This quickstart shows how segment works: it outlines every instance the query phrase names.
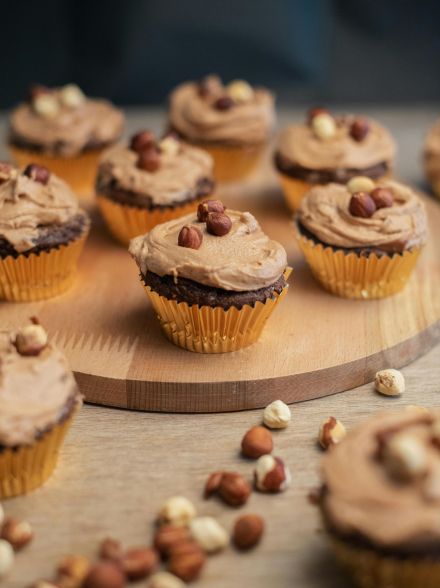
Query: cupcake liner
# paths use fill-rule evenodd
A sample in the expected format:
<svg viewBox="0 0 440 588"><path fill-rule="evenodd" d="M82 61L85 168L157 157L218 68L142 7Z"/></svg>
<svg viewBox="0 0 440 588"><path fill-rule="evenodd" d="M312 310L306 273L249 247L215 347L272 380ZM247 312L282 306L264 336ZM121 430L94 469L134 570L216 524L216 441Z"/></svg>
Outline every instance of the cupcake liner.
<svg viewBox="0 0 440 588"><path fill-rule="evenodd" d="M332 538L331 543L339 562L351 576L355 584L360 588L438 588L440 584L440 561L421 557L411 557L400 559L381 555L370 549L354 547L343 541Z"/></svg>
<svg viewBox="0 0 440 588"><path fill-rule="evenodd" d="M249 175L258 165L266 149L266 144L258 144L254 146L225 146L211 145L208 143L199 143L195 142L193 144L209 153L212 157L214 161L214 175L217 182L229 182L238 181Z"/></svg>
<svg viewBox="0 0 440 588"><path fill-rule="evenodd" d="M177 206L172 206L162 209L159 208L151 210L134 207L116 202L101 194L97 194L97 200L101 213L105 220L109 230L114 237L124 245L128 245L132 238L146 233L158 224L186 215L197 209L199 203L210 196L205 196Z"/></svg>
<svg viewBox="0 0 440 588"><path fill-rule="evenodd" d="M37 301L59 295L68 289L72 284L76 275L77 262L87 236L88 230L79 238L66 244L36 254L32 253L27 256L22 254L16 258L9 256L0 260L0 300L19 302Z"/></svg>
<svg viewBox="0 0 440 588"><path fill-rule="evenodd" d="M384 255L380 257L373 253L366 257L361 256L353 252L349 253L316 243L302 235L297 231L297 240L315 277L325 289L339 296L354 299L377 299L392 295L403 289L411 275L421 251L421 247L401 254L395 254L391 257Z"/></svg>
<svg viewBox="0 0 440 588"><path fill-rule="evenodd" d="M156 293L148 286L144 286L157 315L164 333L172 343L189 351L201 353L221 353L235 351L253 344L258 339L265 324L275 307L288 290L287 283L280 294L275 293L273 298L267 299L264 303L256 302L253 306L245 305L240 309L231 306L227 311L222 307L214 307L193 305L168 299ZM286 282L292 270L289 267L284 274Z"/></svg>

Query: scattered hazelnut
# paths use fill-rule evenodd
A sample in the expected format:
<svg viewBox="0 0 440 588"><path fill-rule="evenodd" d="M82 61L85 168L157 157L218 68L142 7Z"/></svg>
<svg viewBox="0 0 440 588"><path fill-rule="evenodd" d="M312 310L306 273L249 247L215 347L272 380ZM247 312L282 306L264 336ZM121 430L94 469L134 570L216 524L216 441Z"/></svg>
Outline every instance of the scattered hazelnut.
<svg viewBox="0 0 440 588"><path fill-rule="evenodd" d="M247 457L252 459L256 459L266 454L270 454L273 449L273 441L271 432L267 428L260 426L254 426L243 437L241 444L242 454Z"/></svg>
<svg viewBox="0 0 440 588"><path fill-rule="evenodd" d="M199 229L196 226L184 225L180 231L178 237L178 245L182 247L190 248L195 250L199 249L202 243L203 239L203 235Z"/></svg>
<svg viewBox="0 0 440 588"><path fill-rule="evenodd" d="M346 186L349 191L353 194L357 192L366 192L370 193L376 187L374 182L369 177L365 176L355 176L349 180Z"/></svg>
<svg viewBox="0 0 440 588"><path fill-rule="evenodd" d="M138 157L137 166L138 168L148 172L153 173L159 169L161 160L160 155L155 146L145 149L139 153Z"/></svg>
<svg viewBox="0 0 440 588"><path fill-rule="evenodd" d="M234 472L224 472L221 479L217 492L226 504L233 506L240 506L246 503L251 493L251 487L249 483L241 474Z"/></svg>
<svg viewBox="0 0 440 588"><path fill-rule="evenodd" d="M401 479L411 479L425 476L428 470L429 462L428 453L422 441L415 436L404 432L393 435L386 443L383 450L383 458L385 466L392 476Z"/></svg>
<svg viewBox="0 0 440 588"><path fill-rule="evenodd" d="M36 324L32 324L24 327L18 331L14 343L19 354L25 356L36 356L44 350L48 342L47 333L41 325Z"/></svg>
<svg viewBox="0 0 440 588"><path fill-rule="evenodd" d="M167 525L162 525L157 528L154 539L154 546L163 558L167 558L175 546L180 543L188 541L190 538L189 530L185 526Z"/></svg>
<svg viewBox="0 0 440 588"><path fill-rule="evenodd" d="M314 116L311 121L311 126L314 133L316 137L322 140L327 140L331 138L335 135L336 131L336 123L334 117L327 112L323 112Z"/></svg>
<svg viewBox="0 0 440 588"><path fill-rule="evenodd" d="M3 539L0 539L0 578L2 578L8 574L11 570L13 566L14 562L14 553L13 548L9 542Z"/></svg>
<svg viewBox="0 0 440 588"><path fill-rule="evenodd" d="M233 534L233 541L236 547L241 550L244 550L252 548L258 544L264 532L264 521L259 515L251 514L246 514L237 518L237 519L234 525Z"/></svg>
<svg viewBox="0 0 440 588"><path fill-rule="evenodd" d="M118 540L108 537L101 542L99 552L99 556L102 559L119 561L121 559L123 554L123 550L121 544Z"/></svg>
<svg viewBox="0 0 440 588"><path fill-rule="evenodd" d="M207 516L203 517L198 517L192 520L190 524L190 531L193 538L206 553L214 553L223 550L229 543L229 536L226 530L212 517Z"/></svg>
<svg viewBox="0 0 440 588"><path fill-rule="evenodd" d="M16 551L21 549L33 540L33 532L30 524L25 521L19 521L11 517L7 517L4 521L1 531L0 538L9 542Z"/></svg>
<svg viewBox="0 0 440 588"><path fill-rule="evenodd" d="M368 120L364 118L356 118L350 126L350 135L355 141L360 142L364 140L368 134L370 130L370 128Z"/></svg>
<svg viewBox="0 0 440 588"><path fill-rule="evenodd" d="M376 372L374 384L376 391L384 395L391 396L398 396L405 391L405 382L403 374L399 371L395 369L387 369Z"/></svg>
<svg viewBox="0 0 440 588"><path fill-rule="evenodd" d="M37 94L33 100L32 104L33 108L36 113L44 118L48 119L52 119L56 117L60 110L60 106L56 96L52 93L46 92L48 93L41 93Z"/></svg>
<svg viewBox="0 0 440 588"><path fill-rule="evenodd" d="M159 523L170 523L176 525L188 525L191 520L197 515L196 510L193 504L186 498L182 496L175 496L168 499L163 505L159 513Z"/></svg>
<svg viewBox="0 0 440 588"><path fill-rule="evenodd" d="M391 189L382 187L378 187L371 191L370 195L374 201L377 209L391 207L394 201L393 193Z"/></svg>
<svg viewBox="0 0 440 588"><path fill-rule="evenodd" d="M234 105L234 101L231 97L226 95L227 96L222 96L217 99L214 103L214 106L216 110L222 111L226 111L231 109Z"/></svg>
<svg viewBox="0 0 440 588"><path fill-rule="evenodd" d="M217 236L223 236L229 233L230 229L231 231L232 223L230 217L223 213L215 212L209 212L207 218L206 223L207 231L211 234Z"/></svg>
<svg viewBox="0 0 440 588"><path fill-rule="evenodd" d="M130 149L135 152L140 153L145 150L150 148L155 147L156 142L155 135L151 131L147 130L143 130L133 135L130 142Z"/></svg>
<svg viewBox="0 0 440 588"><path fill-rule="evenodd" d="M48 185L47 184L50 178L50 171L46 167L36 164L29 164L23 172L24 175L35 181L44 185Z"/></svg>
<svg viewBox="0 0 440 588"><path fill-rule="evenodd" d="M82 588L124 588L126 581L124 574L121 569L116 563L109 561L102 561L93 565L84 580Z"/></svg>
<svg viewBox="0 0 440 588"><path fill-rule="evenodd" d="M176 156L180 152L181 146L180 141L172 135L169 135L161 140L159 147L160 147L160 151L166 155L171 156Z"/></svg>
<svg viewBox="0 0 440 588"><path fill-rule="evenodd" d="M355 192L351 197L349 204L349 212L354 216L364 218L370 218L376 211L376 206L374 201L368 193L364 192Z"/></svg>
<svg viewBox="0 0 440 588"><path fill-rule="evenodd" d="M80 555L71 555L64 558L57 567L57 574L61 581L61 585L68 584L69 588L77 587L80 588L91 568L91 563L87 557Z"/></svg>
<svg viewBox="0 0 440 588"><path fill-rule="evenodd" d="M291 410L282 400L276 400L271 403L264 409L263 416L263 421L266 426L272 429L281 429L287 427L291 419Z"/></svg>
<svg viewBox="0 0 440 588"><path fill-rule="evenodd" d="M204 493L204 497L207 498L218 492L224 473L223 471L212 472L208 478L205 484Z"/></svg>
<svg viewBox="0 0 440 588"><path fill-rule="evenodd" d="M170 572L185 582L189 582L195 580L200 574L205 562L205 554L199 545L194 542L186 542L178 545L172 552L170 557L169 568Z"/></svg>
<svg viewBox="0 0 440 588"><path fill-rule="evenodd" d="M14 179L17 175L17 169L11 164L7 162L0 162L0 184L1 184L10 179Z"/></svg>
<svg viewBox="0 0 440 588"><path fill-rule="evenodd" d="M312 120L318 115L322 114L326 114L330 115L330 113L326 108L320 107L315 107L308 110L307 115L307 120L308 124L311 124Z"/></svg>
<svg viewBox="0 0 440 588"><path fill-rule="evenodd" d="M219 200L205 200L198 205L197 214L197 218L199 222L207 222L208 214L212 212L224 213L225 207L223 203Z"/></svg>
<svg viewBox="0 0 440 588"><path fill-rule="evenodd" d="M148 586L148 588L185 588L186 584L176 576L170 573L165 571L161 571L153 575L150 579Z"/></svg>
<svg viewBox="0 0 440 588"><path fill-rule="evenodd" d="M158 563L158 557L155 550L147 547L129 549L123 556L120 562L123 570L127 578L131 581L135 581L143 579L150 575L155 569Z"/></svg>
<svg viewBox="0 0 440 588"><path fill-rule="evenodd" d="M63 105L69 108L77 108L85 102L86 98L84 94L80 88L75 84L66 84L59 92L60 100Z"/></svg>
<svg viewBox="0 0 440 588"><path fill-rule="evenodd" d="M332 445L338 444L344 439L346 435L346 431L345 427L342 422L338 420L334 417L330 416L321 423L319 428L318 439L319 443L323 449L328 449Z"/></svg>
<svg viewBox="0 0 440 588"><path fill-rule="evenodd" d="M244 103L248 102L252 100L254 96L254 90L250 84L243 80L234 80L228 84L227 88L227 92L230 97L236 103Z"/></svg>
<svg viewBox="0 0 440 588"><path fill-rule="evenodd" d="M258 490L262 492L268 492L272 493L284 491L289 486L291 481L291 477L289 469L285 466L283 461L279 458L271 455L263 455L258 459L254 473L255 485Z"/></svg>

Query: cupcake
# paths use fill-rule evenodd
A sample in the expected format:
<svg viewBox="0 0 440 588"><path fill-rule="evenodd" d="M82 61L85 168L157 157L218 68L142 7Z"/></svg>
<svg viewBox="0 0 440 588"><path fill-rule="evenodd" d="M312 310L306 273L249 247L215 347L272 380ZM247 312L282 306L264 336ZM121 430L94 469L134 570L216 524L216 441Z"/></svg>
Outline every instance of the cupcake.
<svg viewBox="0 0 440 588"><path fill-rule="evenodd" d="M49 343L44 329L33 319L34 323L27 326L16 332L0 332L0 500L27 493L45 482L55 468L60 447L72 421L74 415L81 403L81 398L74 378L62 353Z"/></svg>
<svg viewBox="0 0 440 588"><path fill-rule="evenodd" d="M376 183L366 177L354 177L345 185L333 183L325 186L319 185L312 188L302 200L296 218L296 231L298 242L315 277L326 290L343 297L364 299L385 297L400 291L407 283L427 238L427 221L424 205L415 192L409 187L391 180L382 180Z"/></svg>
<svg viewBox="0 0 440 588"><path fill-rule="evenodd" d="M188 350L205 353L217 353L233 351L248 346L257 340L267 319L280 299L287 292L287 280L290 270L287 266L286 252L280 244L270 239L264 234L255 218L248 212L227 211L219 200L208 200L199 205L197 214L193 213L157 226L148 233L131 241L130 252L140 269L140 276L166 336L175 344Z"/></svg>
<svg viewBox="0 0 440 588"><path fill-rule="evenodd" d="M96 186L98 203L102 214L111 232L118 240L127 245L131 238L145 233L158 224L183 215L195 210L202 199L211 194L214 188L212 158L208 153L184 143L170 134L158 142L150 131L142 131L133 136L129 145L119 145L112 148L104 154L99 165Z"/></svg>
<svg viewBox="0 0 440 588"><path fill-rule="evenodd" d="M326 529L338 560L346 568L359 588L438 588L440 582L440 413L405 410L398 412L384 413L377 415L352 431L340 444L332 446L322 461L322 486L319 499L319 504Z"/></svg>
<svg viewBox="0 0 440 588"><path fill-rule="evenodd" d="M22 172L9 163L0 163L0 299L12 301L33 301L47 298L60 294L70 287L75 277L77 261L90 227L89 216L79 208L77 198L68 185L43 166L31 164Z"/></svg>
<svg viewBox="0 0 440 588"><path fill-rule="evenodd" d="M78 195L92 195L98 161L103 150L118 140L123 132L124 118L122 112L107 101L87 98L77 85L70 84L63 87L51 89L41 86L33 86L29 93L28 101L18 106L11 114L10 123L9 148L12 157L21 168L32 162L45 166L69 183Z"/></svg>
<svg viewBox="0 0 440 588"><path fill-rule="evenodd" d="M432 189L437 196L440 197L440 121L438 121L426 136L424 150L424 164L426 177Z"/></svg>
<svg viewBox="0 0 440 588"><path fill-rule="evenodd" d="M215 165L215 176L218 181L232 181L242 179L252 171L258 163L271 135L275 123L274 96L265 88L252 88L246 81L236 80L225 86L219 78L211 75L198 82L188 82L177 87L170 96L169 126L187 142L206 149L213 157Z"/></svg>
<svg viewBox="0 0 440 588"><path fill-rule="evenodd" d="M281 134L275 155L275 164L287 203L291 210L296 211L304 194L313 186L318 184L337 183L344 184L353 177L361 175L378 180L390 175L395 154L395 143L387 130L371 119L351 115L335 117L324 109L314 109L309 112L307 123L288 126Z"/></svg>

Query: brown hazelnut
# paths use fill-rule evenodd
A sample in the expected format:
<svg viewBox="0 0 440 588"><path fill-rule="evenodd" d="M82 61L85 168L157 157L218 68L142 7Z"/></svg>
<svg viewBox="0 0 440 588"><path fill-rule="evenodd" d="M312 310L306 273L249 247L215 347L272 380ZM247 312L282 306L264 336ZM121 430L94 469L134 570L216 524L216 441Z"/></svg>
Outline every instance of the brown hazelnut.
<svg viewBox="0 0 440 588"><path fill-rule="evenodd" d="M124 574L120 567L116 563L109 561L102 561L93 565L85 579L82 588L123 588L127 582Z"/></svg>
<svg viewBox="0 0 440 588"><path fill-rule="evenodd" d="M140 131L132 136L130 143L130 149L138 153L140 153L145 150L155 146L156 141L155 136L151 131L147 130Z"/></svg>
<svg viewBox="0 0 440 588"><path fill-rule="evenodd" d="M323 449L327 449L331 446L339 443L345 438L346 434L346 429L342 422L332 416L328 417L328 418L321 422L319 429L318 438L319 443Z"/></svg>
<svg viewBox="0 0 440 588"><path fill-rule="evenodd" d="M231 109L234 105L235 103L233 99L229 96L225 95L220 97L214 102L214 106L216 110L222 111L226 111Z"/></svg>
<svg viewBox="0 0 440 588"><path fill-rule="evenodd" d="M23 174L33 180L46 186L50 178L50 171L46 167L36 164L29 164L24 170Z"/></svg>
<svg viewBox="0 0 440 588"><path fill-rule="evenodd" d="M390 207L393 205L394 199L393 193L391 189L382 187L377 187L369 194L373 200L375 204L377 209Z"/></svg>
<svg viewBox="0 0 440 588"><path fill-rule="evenodd" d="M273 449L273 441L271 432L267 428L260 426L254 426L243 437L241 445L242 453L245 456L253 459L257 459L263 455L271 453Z"/></svg>
<svg viewBox="0 0 440 588"><path fill-rule="evenodd" d="M212 472L208 478L205 485L204 492L204 497L209 498L210 496L218 491L224 472L222 471Z"/></svg>
<svg viewBox="0 0 440 588"><path fill-rule="evenodd" d="M260 491L269 493L282 492L290 485L291 479L290 471L285 465L283 461L279 458L271 455L264 455L259 458L254 472L255 484L256 488Z"/></svg>
<svg viewBox="0 0 440 588"><path fill-rule="evenodd" d="M234 472L223 472L219 481L216 473L214 479L211 475L209 480L208 478L207 487L211 480L211 488L215 487L213 481L218 484L216 489L207 494L205 486L205 496L208 496L215 492L220 496L225 503L231 506L240 506L247 502L252 490L249 483L241 474Z"/></svg>
<svg viewBox="0 0 440 588"><path fill-rule="evenodd" d="M182 580L186 582L190 582L196 579L200 574L205 562L206 557L201 547L195 541L190 541L180 544L173 549L171 553L169 565L169 571Z"/></svg>
<svg viewBox="0 0 440 588"><path fill-rule="evenodd" d="M60 584L63 586L66 584L70 587L76 586L81 587L84 580L90 570L91 566L89 559L87 557L79 555L71 555L64 558L59 564L57 568L57 573L60 580Z"/></svg>
<svg viewBox="0 0 440 588"><path fill-rule="evenodd" d="M370 131L370 127L368 121L364 118L357 118L350 124L350 135L355 141L359 142L363 141Z"/></svg>
<svg viewBox="0 0 440 588"><path fill-rule="evenodd" d="M138 168L151 173L155 172L159 169L161 160L160 155L158 151L155 146L151 146L139 152L137 164Z"/></svg>
<svg viewBox="0 0 440 588"><path fill-rule="evenodd" d="M232 222L230 218L226 214L218 212L209 212L207 218L206 223L207 231L211 234L217 236L223 236L229 233L232 226Z"/></svg>
<svg viewBox="0 0 440 588"><path fill-rule="evenodd" d="M99 556L101 559L112 560L116 561L121 559L123 552L121 544L118 540L108 537L101 542L99 550Z"/></svg>
<svg viewBox="0 0 440 588"><path fill-rule="evenodd" d="M2 525L0 537L9 542L16 551L21 549L33 540L33 532L29 523L25 521L19 521L12 517L7 517Z"/></svg>
<svg viewBox="0 0 440 588"><path fill-rule="evenodd" d="M180 231L178 237L178 246L194 249L199 249L202 243L203 239L203 235L198 228L193 226L185 225Z"/></svg>
<svg viewBox="0 0 440 588"><path fill-rule="evenodd" d="M209 212L213 212L224 213L225 207L223 203L219 200L205 200L198 205L197 214L197 218L199 222L206 222L208 217Z"/></svg>
<svg viewBox="0 0 440 588"><path fill-rule="evenodd" d="M251 514L247 514L238 518L234 524L233 533L233 541L236 547L242 550L249 549L257 545L261 539L264 531L264 521L259 515Z"/></svg>
<svg viewBox="0 0 440 588"><path fill-rule="evenodd" d="M120 562L122 569L130 581L135 581L143 579L150 575L155 569L158 563L158 557L156 551L150 548L145 547L143 548L136 548L128 550L123 556Z"/></svg>
<svg viewBox="0 0 440 588"><path fill-rule="evenodd" d="M363 192L357 192L352 195L349 204L349 211L353 216L365 218L370 218L376 211L376 205L369 193Z"/></svg>
<svg viewBox="0 0 440 588"><path fill-rule="evenodd" d="M156 531L154 539L154 545L156 549L161 555L164 558L169 557L171 551L177 544L185 542L190 539L190 534L187 527L174 525L161 525Z"/></svg>

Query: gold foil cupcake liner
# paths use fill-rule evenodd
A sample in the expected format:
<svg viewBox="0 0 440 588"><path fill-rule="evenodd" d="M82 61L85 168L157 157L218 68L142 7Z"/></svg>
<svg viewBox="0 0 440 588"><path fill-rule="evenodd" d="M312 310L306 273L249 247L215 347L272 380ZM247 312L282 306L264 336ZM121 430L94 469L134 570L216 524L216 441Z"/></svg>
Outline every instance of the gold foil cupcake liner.
<svg viewBox="0 0 440 588"><path fill-rule="evenodd" d="M36 254L32 253L27 256L21 253L17 258L10 256L0 260L0 300L19 302L25 302L36 301L53 297L65 292L73 283L76 275L77 262L84 245L87 235L86 231L83 236L75 240L48 251L42 251Z"/></svg>
<svg viewBox="0 0 440 588"><path fill-rule="evenodd" d="M217 182L230 182L242 180L254 171L260 162L266 149L266 143L258 144L254 146L227 146L211 145L205 142L198 143L193 144L208 152L212 157L214 161L214 175Z"/></svg>
<svg viewBox="0 0 440 588"><path fill-rule="evenodd" d="M284 297L288 288L287 283L280 294L275 293L273 298L267 299L264 303L256 302L253 306L245 305L240 309L231 306L227 311L222 307L214 307L193 305L168 299L154 292L148 285L144 287L153 306L165 335L172 343L189 351L201 353L222 353L235 351L248 346L257 341L267 320L280 300ZM286 282L292 270L289 267L284 274Z"/></svg>
<svg viewBox="0 0 440 588"><path fill-rule="evenodd" d="M150 210L134 207L116 202L103 195L97 194L97 200L101 213L104 218L110 232L118 241L127 246L132 238L149 232L154 226L185 215L195 211L201 201L210 197L204 196L178 206Z"/></svg>
<svg viewBox="0 0 440 588"><path fill-rule="evenodd" d="M342 297L354 299L378 299L393 295L404 288L412 273L421 252L420 248L405 252L401 254L395 254L391 257L384 255L380 257L373 253L367 257L361 256L353 252L349 253L316 243L300 234L297 228L297 240L316 279L324 288L332 293Z"/></svg>

